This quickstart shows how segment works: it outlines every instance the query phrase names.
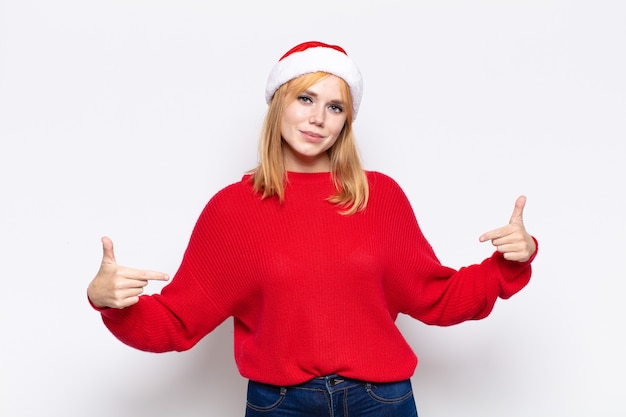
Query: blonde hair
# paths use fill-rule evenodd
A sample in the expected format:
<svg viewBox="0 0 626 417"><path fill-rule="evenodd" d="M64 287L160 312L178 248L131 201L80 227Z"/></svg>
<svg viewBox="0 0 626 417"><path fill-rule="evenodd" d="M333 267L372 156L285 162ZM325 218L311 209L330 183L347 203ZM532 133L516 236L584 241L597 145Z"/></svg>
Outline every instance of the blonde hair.
<svg viewBox="0 0 626 417"><path fill-rule="evenodd" d="M286 106L309 87L330 74L323 72L315 72L297 77L282 85L275 93L271 101L262 127L259 144L259 153L260 163L252 172L253 189L264 198L276 196L280 202L284 201L284 186L287 179L282 147L281 125L283 112ZM348 85L341 79L340 87L342 99L345 104L346 122L336 142L327 152L329 156L331 176L337 193L328 197L328 201L342 207L341 214L350 215L365 209L369 196L368 182L357 150L352 128L353 113L352 106L352 99Z"/></svg>

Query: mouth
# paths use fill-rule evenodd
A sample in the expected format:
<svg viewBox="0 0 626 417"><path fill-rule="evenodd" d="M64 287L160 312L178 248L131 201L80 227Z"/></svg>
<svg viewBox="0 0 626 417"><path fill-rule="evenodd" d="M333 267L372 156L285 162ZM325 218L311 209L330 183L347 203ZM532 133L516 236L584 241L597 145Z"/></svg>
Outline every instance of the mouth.
<svg viewBox="0 0 626 417"><path fill-rule="evenodd" d="M324 136L310 131L300 131L305 140L315 143L321 142L324 138Z"/></svg>

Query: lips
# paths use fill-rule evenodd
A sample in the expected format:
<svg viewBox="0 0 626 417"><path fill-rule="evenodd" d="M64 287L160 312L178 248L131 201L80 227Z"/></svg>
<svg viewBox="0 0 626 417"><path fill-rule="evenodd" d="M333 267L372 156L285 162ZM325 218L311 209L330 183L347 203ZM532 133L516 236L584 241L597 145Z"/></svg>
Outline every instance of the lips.
<svg viewBox="0 0 626 417"><path fill-rule="evenodd" d="M310 131L300 131L304 139L310 142L316 143L321 142L324 138L324 136Z"/></svg>

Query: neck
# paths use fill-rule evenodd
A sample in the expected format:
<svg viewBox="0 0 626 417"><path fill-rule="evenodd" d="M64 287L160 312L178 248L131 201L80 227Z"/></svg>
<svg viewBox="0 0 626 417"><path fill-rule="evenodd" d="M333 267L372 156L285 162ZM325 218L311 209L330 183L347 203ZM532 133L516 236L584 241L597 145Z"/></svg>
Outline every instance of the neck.
<svg viewBox="0 0 626 417"><path fill-rule="evenodd" d="M284 159L285 167L287 171L292 172L310 173L329 172L330 170L330 160L327 153L322 154L310 157L302 156L298 156L291 154L289 155L285 154Z"/></svg>

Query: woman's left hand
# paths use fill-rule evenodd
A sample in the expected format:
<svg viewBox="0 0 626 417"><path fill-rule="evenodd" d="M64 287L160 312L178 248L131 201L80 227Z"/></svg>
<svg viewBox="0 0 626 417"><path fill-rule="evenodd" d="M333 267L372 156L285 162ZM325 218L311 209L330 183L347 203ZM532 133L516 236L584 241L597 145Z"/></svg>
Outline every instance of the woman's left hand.
<svg viewBox="0 0 626 417"><path fill-rule="evenodd" d="M522 262L529 260L536 250L536 245L534 239L527 233L523 223L523 212L526 202L526 196L519 196L516 201L514 209L508 225L488 232L480 236L479 241L484 242L490 240L496 248L498 252L502 253L504 258L508 260Z"/></svg>

